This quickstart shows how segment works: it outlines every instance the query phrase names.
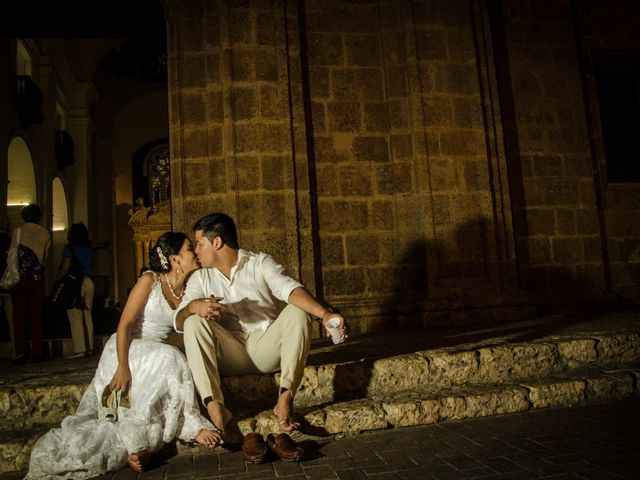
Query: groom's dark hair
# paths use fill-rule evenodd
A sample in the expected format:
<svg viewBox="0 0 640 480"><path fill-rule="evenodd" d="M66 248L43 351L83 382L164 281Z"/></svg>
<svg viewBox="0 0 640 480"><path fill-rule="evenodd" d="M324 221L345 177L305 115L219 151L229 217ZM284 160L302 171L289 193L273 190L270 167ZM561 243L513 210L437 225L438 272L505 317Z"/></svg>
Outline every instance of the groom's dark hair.
<svg viewBox="0 0 640 480"><path fill-rule="evenodd" d="M231 217L224 213L213 213L203 217L196 222L193 227L193 232L200 230L202 231L209 241L213 242L215 237L220 237L225 244L230 247L237 250L239 248L235 223Z"/></svg>

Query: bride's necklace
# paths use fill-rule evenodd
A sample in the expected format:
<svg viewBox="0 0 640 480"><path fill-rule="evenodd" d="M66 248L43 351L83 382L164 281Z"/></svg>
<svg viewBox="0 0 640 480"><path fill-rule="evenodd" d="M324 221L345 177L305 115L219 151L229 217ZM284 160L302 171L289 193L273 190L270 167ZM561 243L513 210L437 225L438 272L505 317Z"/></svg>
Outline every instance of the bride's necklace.
<svg viewBox="0 0 640 480"><path fill-rule="evenodd" d="M165 279L168 287L171 294L176 300L180 300L184 295L184 287L180 293L181 294L176 294L168 277L167 274L164 274Z"/></svg>

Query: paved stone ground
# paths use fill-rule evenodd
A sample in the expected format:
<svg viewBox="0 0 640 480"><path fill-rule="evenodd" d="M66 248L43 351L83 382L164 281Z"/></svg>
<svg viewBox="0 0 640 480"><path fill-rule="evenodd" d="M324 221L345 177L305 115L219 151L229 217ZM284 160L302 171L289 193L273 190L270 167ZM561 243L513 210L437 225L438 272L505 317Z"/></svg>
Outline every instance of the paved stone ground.
<svg viewBox="0 0 640 480"><path fill-rule="evenodd" d="M142 480L163 479L287 479L291 480L352 479L502 479L507 480L544 478L551 479L640 479L640 398L636 397L606 404L569 408L534 410L525 413L374 432L332 440L320 439L302 441L310 459L299 463L288 463L272 459L261 465L245 465L240 452L205 453L174 455L166 451L167 458L142 476ZM135 479L137 475L127 468L115 473L103 476L101 480ZM0 480L11 480L23 477L19 474L3 474Z"/></svg>

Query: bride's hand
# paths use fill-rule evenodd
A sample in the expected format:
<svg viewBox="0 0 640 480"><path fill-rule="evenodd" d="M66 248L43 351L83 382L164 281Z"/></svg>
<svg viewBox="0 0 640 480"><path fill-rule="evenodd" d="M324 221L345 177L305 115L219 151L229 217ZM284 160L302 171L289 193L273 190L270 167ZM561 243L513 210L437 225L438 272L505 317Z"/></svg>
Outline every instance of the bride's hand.
<svg viewBox="0 0 640 480"><path fill-rule="evenodd" d="M117 391L119 390L124 392L128 391L131 385L131 374L128 366L119 365L114 375L109 384L112 390Z"/></svg>

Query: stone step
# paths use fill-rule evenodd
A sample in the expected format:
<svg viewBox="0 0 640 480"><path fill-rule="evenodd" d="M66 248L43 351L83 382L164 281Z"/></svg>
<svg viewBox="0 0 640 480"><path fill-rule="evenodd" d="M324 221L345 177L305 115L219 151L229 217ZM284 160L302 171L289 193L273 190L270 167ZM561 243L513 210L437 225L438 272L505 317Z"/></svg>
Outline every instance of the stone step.
<svg viewBox="0 0 640 480"><path fill-rule="evenodd" d="M638 380L640 376L640 364L626 368L607 370L596 368L573 370L560 375L533 378L521 383L495 383L456 385L444 389L426 388L326 404L320 406L301 408L297 413L304 426L305 435L324 437L334 435L359 433L363 431L428 424L444 421L514 413L540 408L561 407L614 400L638 394ZM36 440L46 431L47 427L40 425L20 430L0 431L0 472L24 470L28 467L29 454ZM277 418L270 409L254 415L236 415L239 430L244 435L251 432L257 432L265 435L279 429ZM176 446L179 453L205 450L204 447L183 444L178 442ZM238 444L240 436L233 439ZM295 433L294 438L302 435Z"/></svg>
<svg viewBox="0 0 640 480"><path fill-rule="evenodd" d="M298 413L306 431L320 436L347 433L359 433L363 431L434 423L445 420L455 420L520 412L538 408L559 407L601 402L618 399L638 394L638 380L640 376L640 364L613 370L604 370L597 368L575 370L559 375L532 378L522 382L512 383L494 383L455 385L442 389L430 387L396 392L300 409ZM279 429L278 420L270 408L255 415L241 417L237 423L243 435L253 432L265 434Z"/></svg>
<svg viewBox="0 0 640 480"><path fill-rule="evenodd" d="M311 433L331 435L522 411L532 409L601 401L637 394L640 359L640 325L634 312L585 322L573 320L564 324L557 318L497 327L480 327L475 332L454 330L386 333L377 337L357 337L336 348L325 342L315 343L296 400L296 408ZM99 358L95 357L73 360L63 359L11 369L0 369L0 472L26 468L31 446L45 429L58 425L64 416L73 413L94 372ZM258 431L264 433L278 430L277 421L271 410L277 395L278 374L227 377L222 380L227 401L237 420L240 432Z"/></svg>
<svg viewBox="0 0 640 480"><path fill-rule="evenodd" d="M516 382L529 378L558 374L573 369L597 366L603 368L640 362L640 334L631 333L603 334L574 338L548 338L543 341L482 346L435 349L378 359L367 359L305 367L303 379L296 398L296 407L307 407L339 401L388 395L400 392L425 388L441 389L457 385ZM0 429L8 427L28 428L35 425L56 425L66 416L72 413L92 377L95 360L89 367L69 375L68 363L44 377L20 378L12 383L0 385ZM223 378L223 389L231 407L236 409L255 408L269 408L276 398L279 374L269 375L249 375Z"/></svg>

